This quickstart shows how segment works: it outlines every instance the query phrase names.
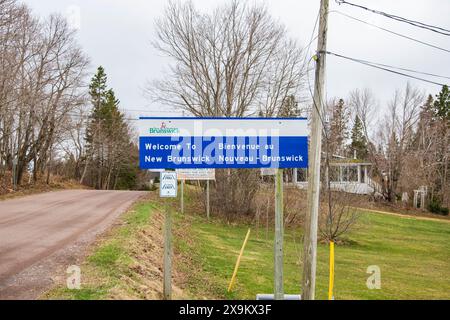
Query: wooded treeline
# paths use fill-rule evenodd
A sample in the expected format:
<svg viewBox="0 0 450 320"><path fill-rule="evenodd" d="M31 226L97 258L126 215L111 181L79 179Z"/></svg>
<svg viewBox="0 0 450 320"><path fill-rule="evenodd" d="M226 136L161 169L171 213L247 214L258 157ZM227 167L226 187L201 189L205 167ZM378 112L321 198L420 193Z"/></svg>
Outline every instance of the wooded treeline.
<svg viewBox="0 0 450 320"><path fill-rule="evenodd" d="M87 83L89 60L77 42L75 31L70 29L65 19L58 15L52 15L44 19L34 16L28 7L14 0L0 0L0 184L3 193L11 188L13 169L16 177L18 186L40 182L50 183L53 175L79 180L87 185L102 189L135 187L137 183L137 147L133 144L132 133L123 114L118 110L118 103L112 91L104 92L102 88L88 92ZM127 161L118 163L126 157ZM126 151L127 157L122 156Z"/></svg>
<svg viewBox="0 0 450 320"><path fill-rule="evenodd" d="M43 182L50 183L53 176L59 176L100 189L133 189L145 184L145 174L138 169L137 139L130 121L120 109L119 102L113 90L108 87L105 69L100 67L89 83L89 62L64 18L55 14L43 20L37 17L25 6L14 0L0 0L0 183L3 192L11 187L13 168L19 185ZM155 48L172 59L165 76L149 85L148 93L154 101L180 109L195 116L244 117L249 116L272 117L308 116L313 106L306 96L311 86L312 59L308 59L309 53L290 37L284 25L274 19L265 6L237 1L226 2L211 13L202 13L189 2L170 2L161 18L156 23ZM438 210L449 206L449 108L449 91L447 86L427 94L407 83L404 89L394 92L391 101L384 105L378 101L376 94L369 89L356 89L347 96L333 99L324 104L324 153L372 163L372 178L380 184L380 197L389 202L397 202L405 191L412 197L412 191L424 185L428 188L428 203ZM261 184L259 170L217 170L212 199L214 209L237 215L253 213L255 196Z"/></svg>
<svg viewBox="0 0 450 320"><path fill-rule="evenodd" d="M156 21L156 39L154 47L173 60L164 78L155 81L149 85L148 93L153 100L182 110L194 116L242 117L251 116L308 116L313 106L304 97L308 84L311 91L311 61L299 44L290 38L284 26L270 16L265 5L249 4L238 1L232 1L218 7L210 13L202 13L190 1L186 2L170 2L161 18ZM389 202L397 202L406 191L412 196L412 191L424 185L429 188L429 203L434 202L440 206L448 206L449 196L449 149L448 88L444 87L438 97L430 96L427 101L426 94L408 84L405 88L395 92L391 101L386 105L382 105L370 89L355 89L346 97L332 99L323 105L324 145L323 154L372 163L372 177L381 186L378 196ZM216 210L235 215L250 213L254 207L253 199L260 185L259 170L217 170L215 187L212 198L212 203Z"/></svg>
<svg viewBox="0 0 450 320"><path fill-rule="evenodd" d="M328 104L328 114L330 118L328 139L330 153L352 158L356 155L357 159L372 163L372 177L378 181L382 188L381 192L384 199L390 202L400 201L403 193L407 192L412 198L413 191L425 185L428 189L428 205L449 208L449 168L450 142L449 138L450 118L450 99L449 90L447 85L434 95L427 95L422 91L408 83L403 90L395 91L390 101L384 106L377 101L375 93L368 89L352 91L347 99L335 99Z"/></svg>

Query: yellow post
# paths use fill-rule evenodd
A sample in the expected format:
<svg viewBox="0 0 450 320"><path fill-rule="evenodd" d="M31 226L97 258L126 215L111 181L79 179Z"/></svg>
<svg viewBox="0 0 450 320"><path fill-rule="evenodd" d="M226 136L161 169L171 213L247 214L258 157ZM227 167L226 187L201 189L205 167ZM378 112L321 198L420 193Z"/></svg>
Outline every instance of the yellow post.
<svg viewBox="0 0 450 320"><path fill-rule="evenodd" d="M329 275L329 285L328 300L333 300L334 280L334 242L332 241L330 241L330 250Z"/></svg>
<svg viewBox="0 0 450 320"><path fill-rule="evenodd" d="M230 292L234 284L235 280L243 253L246 245L248 241L250 234L250 230L249 228L243 244L239 255L237 260L233 274L228 288L228 292Z"/></svg>

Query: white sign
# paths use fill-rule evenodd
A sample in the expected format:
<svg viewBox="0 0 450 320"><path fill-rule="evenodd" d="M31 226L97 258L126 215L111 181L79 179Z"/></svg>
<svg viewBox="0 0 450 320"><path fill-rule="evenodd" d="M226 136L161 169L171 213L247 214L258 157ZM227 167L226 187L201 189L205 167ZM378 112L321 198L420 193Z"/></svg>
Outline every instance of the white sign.
<svg viewBox="0 0 450 320"><path fill-rule="evenodd" d="M167 198L173 197L173 198L177 197L177 176L176 172L161 172L160 179L160 197Z"/></svg>
<svg viewBox="0 0 450 320"><path fill-rule="evenodd" d="M178 177L179 180L215 180L215 169L178 169L176 170Z"/></svg>
<svg viewBox="0 0 450 320"><path fill-rule="evenodd" d="M274 168L261 168L261 176L272 176L276 175L276 170L278 169Z"/></svg>

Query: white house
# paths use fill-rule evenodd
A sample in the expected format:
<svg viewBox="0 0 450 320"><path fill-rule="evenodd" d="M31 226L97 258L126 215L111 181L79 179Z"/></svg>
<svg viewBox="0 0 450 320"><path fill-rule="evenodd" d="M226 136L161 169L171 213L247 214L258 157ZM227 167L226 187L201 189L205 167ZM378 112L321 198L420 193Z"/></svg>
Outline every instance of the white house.
<svg viewBox="0 0 450 320"><path fill-rule="evenodd" d="M329 175L331 187L332 190L341 191L357 194L366 194L381 193L381 186L376 182L371 179L370 173L371 163L366 162L355 159L350 159L337 156L333 156L330 165L330 173L322 168L321 176ZM308 169L293 169L289 183L290 182L302 189L306 189L308 184L307 180L308 174Z"/></svg>

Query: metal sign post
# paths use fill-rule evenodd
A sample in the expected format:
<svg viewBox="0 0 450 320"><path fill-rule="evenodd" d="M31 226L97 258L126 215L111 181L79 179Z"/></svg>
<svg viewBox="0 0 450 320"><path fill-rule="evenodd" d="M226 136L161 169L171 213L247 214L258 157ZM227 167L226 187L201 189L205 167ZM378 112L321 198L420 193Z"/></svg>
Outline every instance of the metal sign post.
<svg viewBox="0 0 450 320"><path fill-rule="evenodd" d="M176 170L178 177L178 179L182 181L182 185L186 180L206 181L206 215L209 221L210 215L210 186L209 180L215 180L215 169L178 169ZM182 194L181 207L183 208L184 199L183 194L183 185L181 186ZM182 208L182 212L184 211Z"/></svg>
<svg viewBox="0 0 450 320"><path fill-rule="evenodd" d="M172 237L172 211L169 204L165 204L165 209L164 239L164 249L163 284L163 296L165 300L171 300L172 296L172 288L171 284L172 272L172 254L173 250ZM160 196L164 198L176 198L177 194L177 176L176 172L161 172L160 181Z"/></svg>
<svg viewBox="0 0 450 320"><path fill-rule="evenodd" d="M210 182L208 179L206 182L206 203L207 219L210 220Z"/></svg>
<svg viewBox="0 0 450 320"><path fill-rule="evenodd" d="M183 179L180 184L180 210L181 214L184 214L184 185L185 181Z"/></svg>
<svg viewBox="0 0 450 320"><path fill-rule="evenodd" d="M173 250L172 245L172 214L170 206L167 205L165 209L165 214L164 237L164 259L163 292L164 300L172 300L172 288L171 284L172 272L172 254Z"/></svg>
<svg viewBox="0 0 450 320"><path fill-rule="evenodd" d="M283 209L283 169L278 169L276 173L275 184L275 232L274 255L274 280L275 296L275 300L284 300L283 275L283 242L284 232Z"/></svg>

